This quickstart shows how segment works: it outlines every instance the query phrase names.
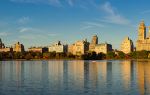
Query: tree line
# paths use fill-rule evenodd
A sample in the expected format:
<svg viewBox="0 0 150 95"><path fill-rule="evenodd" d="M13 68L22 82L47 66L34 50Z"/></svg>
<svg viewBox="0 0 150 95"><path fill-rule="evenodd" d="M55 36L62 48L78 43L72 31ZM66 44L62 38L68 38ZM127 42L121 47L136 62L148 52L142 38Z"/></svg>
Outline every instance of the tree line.
<svg viewBox="0 0 150 95"><path fill-rule="evenodd" d="M83 55L80 56L71 54L72 53L64 53L48 52L43 53L39 52L1 52L0 55L0 60L4 60L19 59L23 59L27 60L34 59L76 59L91 60L96 60L111 59L149 59L150 57L150 51L147 51L143 50L141 51L136 51L126 54L120 51L116 52L108 52L107 54L101 53L96 54L96 52L88 52Z"/></svg>

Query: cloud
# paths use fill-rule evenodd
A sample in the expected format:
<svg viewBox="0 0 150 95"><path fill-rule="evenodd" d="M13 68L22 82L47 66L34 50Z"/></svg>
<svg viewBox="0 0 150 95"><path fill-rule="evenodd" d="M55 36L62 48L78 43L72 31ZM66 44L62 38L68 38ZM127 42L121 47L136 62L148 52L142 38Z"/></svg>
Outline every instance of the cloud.
<svg viewBox="0 0 150 95"><path fill-rule="evenodd" d="M109 2L104 3L101 7L102 11L103 10L106 15L107 16L103 18L105 19L101 20L102 21L108 23L118 24L123 25L127 25L131 22L129 20L125 18L117 12L115 10Z"/></svg>
<svg viewBox="0 0 150 95"><path fill-rule="evenodd" d="M49 33L46 35L53 37L58 35L59 34L53 33Z"/></svg>
<svg viewBox="0 0 150 95"><path fill-rule="evenodd" d="M0 32L0 36L8 36L10 34L7 32Z"/></svg>
<svg viewBox="0 0 150 95"><path fill-rule="evenodd" d="M51 5L58 6L62 6L61 2L58 0L48 0L48 3Z"/></svg>
<svg viewBox="0 0 150 95"><path fill-rule="evenodd" d="M42 4L40 3L44 4L47 4L55 6L61 6L61 4L60 0L10 0L11 2L22 3L27 3L38 4Z"/></svg>
<svg viewBox="0 0 150 95"><path fill-rule="evenodd" d="M63 6L67 3L68 5L72 7L76 5L77 7L86 9L89 8L90 5L90 7L95 6L96 3L94 2L97 0L85 0L87 1L81 0L9 0L12 2L21 3L25 3L40 4L46 4L58 7L62 7Z"/></svg>
<svg viewBox="0 0 150 95"><path fill-rule="evenodd" d="M18 20L19 25L20 24L28 24L26 23L30 22L30 18L28 17L24 17L26 16L22 17Z"/></svg>
<svg viewBox="0 0 150 95"><path fill-rule="evenodd" d="M23 39L32 40L38 39L42 39L46 36L43 35L37 34L28 34L24 35L20 35L19 38Z"/></svg>
<svg viewBox="0 0 150 95"><path fill-rule="evenodd" d="M105 26L99 22L85 22L83 23L84 25L79 29L82 30L86 30L92 28L100 28Z"/></svg>
<svg viewBox="0 0 150 95"><path fill-rule="evenodd" d="M36 29L28 27L23 27L19 28L19 30L20 33L30 32L37 31Z"/></svg>
<svg viewBox="0 0 150 95"><path fill-rule="evenodd" d="M70 6L74 6L74 0L66 0Z"/></svg>
<svg viewBox="0 0 150 95"><path fill-rule="evenodd" d="M149 14L150 12L150 10L144 10L146 11L142 11L141 14Z"/></svg>

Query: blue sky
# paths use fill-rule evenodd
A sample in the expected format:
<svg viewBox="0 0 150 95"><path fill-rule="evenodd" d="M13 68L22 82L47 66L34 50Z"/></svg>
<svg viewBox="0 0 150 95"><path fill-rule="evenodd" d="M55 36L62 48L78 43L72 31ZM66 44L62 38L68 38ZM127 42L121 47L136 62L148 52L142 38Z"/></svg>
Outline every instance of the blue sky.
<svg viewBox="0 0 150 95"><path fill-rule="evenodd" d="M137 28L140 21L144 20L146 25L149 26L150 24L150 5L149 7L150 1L148 0L0 0L0 37L7 46L12 46L15 42L19 41L24 44L26 48L32 46L47 46L59 40L60 40L64 43L68 43L69 44L73 43L77 40L81 40L87 38L91 42L91 37L95 34L97 34L99 38L99 43L107 42L113 45L113 48L119 49L121 41L128 35L135 43L137 35Z"/></svg>

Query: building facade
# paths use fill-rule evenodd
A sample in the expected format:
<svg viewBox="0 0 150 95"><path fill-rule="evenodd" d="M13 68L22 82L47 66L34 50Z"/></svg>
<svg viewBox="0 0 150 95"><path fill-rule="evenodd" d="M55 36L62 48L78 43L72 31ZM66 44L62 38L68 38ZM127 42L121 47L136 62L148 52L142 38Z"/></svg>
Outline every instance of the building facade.
<svg viewBox="0 0 150 95"><path fill-rule="evenodd" d="M0 49L5 48L5 46L1 39L0 40Z"/></svg>
<svg viewBox="0 0 150 95"><path fill-rule="evenodd" d="M89 42L86 41L88 40L80 40L82 41L78 41L71 45L69 45L68 50L68 52L73 54L74 55L82 55L86 53L89 49Z"/></svg>
<svg viewBox="0 0 150 95"><path fill-rule="evenodd" d="M48 48L46 47L31 47L27 49L29 50L27 51L32 52L40 52L41 53L48 52Z"/></svg>
<svg viewBox="0 0 150 95"><path fill-rule="evenodd" d="M98 39L97 35L94 35L92 38L92 40L89 46L89 51L94 51L95 47L98 43Z"/></svg>
<svg viewBox="0 0 150 95"><path fill-rule="evenodd" d="M127 54L128 53L132 52L134 49L133 41L128 37L126 37L122 42L120 47L120 51L121 51Z"/></svg>
<svg viewBox="0 0 150 95"><path fill-rule="evenodd" d="M97 53L97 54L100 53L105 53L105 54L109 52L110 51L112 51L112 45L107 43L102 43L98 44L98 36L96 35L95 34L92 38L91 42L89 46L89 51L92 52L93 51Z"/></svg>
<svg viewBox="0 0 150 95"><path fill-rule="evenodd" d="M49 50L48 48L49 52L63 53L66 53L68 49L68 45L64 45L60 43L62 42L58 41L57 43L53 44L50 46L49 45Z"/></svg>
<svg viewBox="0 0 150 95"><path fill-rule="evenodd" d="M2 48L1 47L0 52L12 52L13 50L13 48L5 47L6 48Z"/></svg>
<svg viewBox="0 0 150 95"><path fill-rule="evenodd" d="M148 37L146 34L146 27L144 21L142 21L139 26L138 31L138 38L136 42L136 51L138 51L145 50L150 51L150 26L149 28Z"/></svg>
<svg viewBox="0 0 150 95"><path fill-rule="evenodd" d="M5 46L1 39L0 40L0 52L12 52L13 50L13 48L5 47Z"/></svg>
<svg viewBox="0 0 150 95"><path fill-rule="evenodd" d="M110 51L112 51L112 45L107 43L100 43L102 44L97 44L95 47L94 51L98 54L98 53L102 53L106 54Z"/></svg>
<svg viewBox="0 0 150 95"><path fill-rule="evenodd" d="M18 43L14 44L13 51L16 52L24 52L25 51L24 46L23 44L20 44L20 42L16 42Z"/></svg>

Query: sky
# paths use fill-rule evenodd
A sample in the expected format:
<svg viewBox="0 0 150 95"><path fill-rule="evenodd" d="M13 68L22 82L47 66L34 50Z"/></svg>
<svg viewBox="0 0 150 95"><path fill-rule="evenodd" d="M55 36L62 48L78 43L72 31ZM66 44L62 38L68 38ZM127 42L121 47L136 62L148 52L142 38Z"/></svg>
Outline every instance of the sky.
<svg viewBox="0 0 150 95"><path fill-rule="evenodd" d="M99 39L99 43L104 43L106 42L112 44L114 49L119 49L121 43L124 38L128 36L135 42L137 38L137 31L139 23L144 19L146 26L150 26L150 0L0 0L0 37L6 46L11 46L18 41L23 44L27 48L31 46L47 46L60 40L63 43L67 44L71 44L79 40L87 39L90 43L93 35L98 35Z"/></svg>

